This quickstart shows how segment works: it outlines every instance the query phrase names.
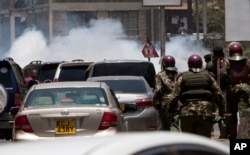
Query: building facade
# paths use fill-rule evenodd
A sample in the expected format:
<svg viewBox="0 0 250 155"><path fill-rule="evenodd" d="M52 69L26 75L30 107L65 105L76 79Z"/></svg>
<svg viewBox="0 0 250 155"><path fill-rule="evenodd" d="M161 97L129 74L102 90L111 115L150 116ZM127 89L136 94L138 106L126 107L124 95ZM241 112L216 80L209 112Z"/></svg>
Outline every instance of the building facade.
<svg viewBox="0 0 250 155"><path fill-rule="evenodd" d="M120 20L126 34L129 39L135 39L143 43L148 39L155 41L159 41L160 27L160 10L158 6L147 7L143 6L143 0L0 0L0 51L8 51L12 44L24 31L26 29L30 27L34 27L38 30L40 30L48 41L59 35L68 35L69 30L82 26L87 26L91 19L96 19L111 18ZM173 34L178 33L178 29L181 23L183 23L188 32L192 32L193 27L192 12L192 0L182 0L182 4L179 6L165 6L166 33Z"/></svg>

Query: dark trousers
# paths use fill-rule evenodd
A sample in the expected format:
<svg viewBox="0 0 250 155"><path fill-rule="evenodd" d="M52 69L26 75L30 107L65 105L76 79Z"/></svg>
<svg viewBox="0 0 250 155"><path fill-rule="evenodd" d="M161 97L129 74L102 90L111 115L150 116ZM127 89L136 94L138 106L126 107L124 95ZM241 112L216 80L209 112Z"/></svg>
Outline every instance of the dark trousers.
<svg viewBox="0 0 250 155"><path fill-rule="evenodd" d="M161 108L159 111L159 115L161 123L162 129L163 130L171 131L170 130L171 123L167 117L166 109L165 108Z"/></svg>
<svg viewBox="0 0 250 155"><path fill-rule="evenodd" d="M226 135L227 133L227 138L232 139L236 139L237 135L237 130L238 122L237 113L234 113L230 116L226 117L225 122L227 126Z"/></svg>
<svg viewBox="0 0 250 155"><path fill-rule="evenodd" d="M227 127L226 134L227 135L226 138L232 139L236 139L237 135L237 131L238 121L237 113L239 110L239 106L241 110L242 107L240 107L242 99L242 94L238 92L239 93L237 93L233 91L227 91L226 98L227 103L226 104L226 113L232 114L228 116L226 116L225 122Z"/></svg>
<svg viewBox="0 0 250 155"><path fill-rule="evenodd" d="M212 117L206 116L181 116L180 119L180 124L181 130L182 132L186 132L200 135L211 138L211 133L213 126Z"/></svg>

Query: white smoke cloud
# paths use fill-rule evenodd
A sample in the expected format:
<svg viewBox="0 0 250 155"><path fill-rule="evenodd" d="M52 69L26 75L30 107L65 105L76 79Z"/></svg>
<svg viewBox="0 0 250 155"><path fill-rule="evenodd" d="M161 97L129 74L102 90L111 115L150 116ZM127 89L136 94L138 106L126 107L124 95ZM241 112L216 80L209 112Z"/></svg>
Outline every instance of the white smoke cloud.
<svg viewBox="0 0 250 155"><path fill-rule="evenodd" d="M13 44L9 52L4 55L7 57L11 57L21 66L23 66L33 60L40 60L46 58L50 54L46 42L46 40L43 35L40 31L37 31L33 28L26 30L21 37L17 38L17 39Z"/></svg>
<svg viewBox="0 0 250 155"><path fill-rule="evenodd" d="M174 56L176 60L178 69L180 71L184 71L188 69L187 65L187 61L188 57L194 54L200 55L203 58L204 55L208 53L209 53L209 51L203 47L203 45L201 41L198 41L194 40L192 36L188 35L181 35L177 36L170 38L170 41L166 43L165 48L165 54L168 55L168 54Z"/></svg>
<svg viewBox="0 0 250 155"><path fill-rule="evenodd" d="M27 29L21 37L16 40L10 50L6 55L13 58L22 68L31 61L37 60L48 61L70 61L74 59L82 59L86 61L97 61L107 59L126 59L149 60L143 57L142 52L143 45L133 40L127 40L122 25L119 21L110 19L104 19L100 20L92 20L89 27L81 27L71 30L67 36L58 36L47 46L47 41L40 31L34 29ZM166 55L173 55L176 59L176 65L180 72L187 69L187 65L186 61L188 56L195 53L203 56L205 52L201 45L197 44L183 37L175 37L170 39L170 41L165 43L166 49ZM155 66L156 72L160 72L160 66L159 62L160 58L151 58L150 60ZM160 57L160 50L156 48L157 53Z"/></svg>

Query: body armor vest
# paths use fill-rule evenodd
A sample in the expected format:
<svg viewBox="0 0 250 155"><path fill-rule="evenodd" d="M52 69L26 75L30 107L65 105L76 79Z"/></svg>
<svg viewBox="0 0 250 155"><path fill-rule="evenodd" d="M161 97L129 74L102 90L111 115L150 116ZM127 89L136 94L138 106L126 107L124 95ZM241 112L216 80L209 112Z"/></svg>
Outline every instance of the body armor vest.
<svg viewBox="0 0 250 155"><path fill-rule="evenodd" d="M249 66L247 64L247 59L242 60L238 61L230 60L230 68L229 72L230 78L230 82L233 86L234 85L241 83L248 83L249 81L249 76L248 78L249 72Z"/></svg>
<svg viewBox="0 0 250 155"><path fill-rule="evenodd" d="M211 101L213 97L213 96L211 88L212 83L208 72L206 71L202 71L197 73L191 72L184 72L182 76L181 91L180 99L183 103L187 101L203 101L203 100L207 101Z"/></svg>

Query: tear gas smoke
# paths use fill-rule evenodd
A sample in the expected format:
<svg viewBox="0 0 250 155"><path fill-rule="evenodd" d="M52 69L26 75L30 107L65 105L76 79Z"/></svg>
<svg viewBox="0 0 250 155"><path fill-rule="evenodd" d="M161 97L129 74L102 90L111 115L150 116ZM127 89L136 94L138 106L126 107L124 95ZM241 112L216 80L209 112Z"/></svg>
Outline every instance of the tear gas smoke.
<svg viewBox="0 0 250 155"><path fill-rule="evenodd" d="M13 44L9 52L5 53L5 56L12 57L22 68L31 61L37 60L48 61L70 61L74 59L82 59L85 61L97 61L107 59L128 59L149 60L143 57L142 52L143 45L133 40L127 40L122 25L119 21L111 19L104 19L100 20L92 20L89 27L81 27L70 30L68 36L59 36L53 39L48 46L47 41L42 33L34 28L27 29ZM166 55L171 55L175 57L176 61L176 65L180 72L187 69L187 58L192 54L198 54L202 56L206 52L200 44L194 44L194 42L184 37L173 37L166 44ZM151 58L150 60L155 66L156 72L160 72L160 66L159 62L160 58ZM160 51L156 44L156 50L159 56Z"/></svg>

